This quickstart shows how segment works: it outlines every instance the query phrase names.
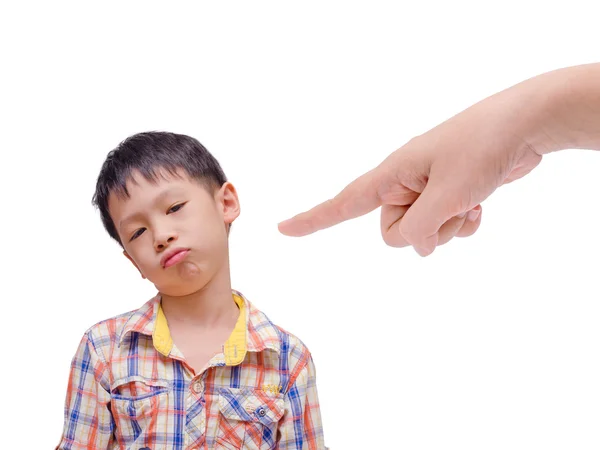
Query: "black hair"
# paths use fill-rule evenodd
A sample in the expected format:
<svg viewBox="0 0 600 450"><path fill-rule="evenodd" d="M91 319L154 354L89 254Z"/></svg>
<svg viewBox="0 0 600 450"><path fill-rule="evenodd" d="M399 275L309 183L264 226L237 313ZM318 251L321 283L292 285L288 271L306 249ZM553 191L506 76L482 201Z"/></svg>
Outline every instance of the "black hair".
<svg viewBox="0 0 600 450"><path fill-rule="evenodd" d="M196 139L185 135L166 132L153 131L135 134L122 141L117 147L109 152L102 166L97 181L96 190L92 199L92 205L100 210L101 220L106 231L120 246L124 248L109 212L108 205L108 199L111 192L121 199L128 199L130 196L125 183L133 177L132 171L138 170L145 179L154 184L158 182L158 169L163 169L175 177L179 177L175 170L182 169L193 180L205 187L210 192L220 188L227 180L225 175L219 163L211 153Z"/></svg>

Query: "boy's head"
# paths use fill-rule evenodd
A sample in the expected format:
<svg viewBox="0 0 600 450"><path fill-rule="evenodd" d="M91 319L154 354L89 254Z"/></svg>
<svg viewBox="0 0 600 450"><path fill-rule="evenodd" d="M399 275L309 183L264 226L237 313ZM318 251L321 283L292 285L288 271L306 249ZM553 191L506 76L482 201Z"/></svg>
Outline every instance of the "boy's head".
<svg viewBox="0 0 600 450"><path fill-rule="evenodd" d="M228 260L228 236L231 223L239 216L240 208L235 188L228 182L218 161L195 139L185 135L163 132L147 132L130 136L109 153L101 168L92 202L99 209L104 227L110 236L122 247L124 255L132 262L144 278L149 279L164 294L175 296L187 295L200 289L221 270L226 268L225 264ZM182 261L172 266L163 267L165 254L179 247L189 250Z"/></svg>

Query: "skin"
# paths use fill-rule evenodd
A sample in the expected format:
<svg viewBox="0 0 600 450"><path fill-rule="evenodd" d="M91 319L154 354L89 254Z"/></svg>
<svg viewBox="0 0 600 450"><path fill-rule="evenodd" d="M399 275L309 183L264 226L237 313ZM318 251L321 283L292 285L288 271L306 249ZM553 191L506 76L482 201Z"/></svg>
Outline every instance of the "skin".
<svg viewBox="0 0 600 450"><path fill-rule="evenodd" d="M385 244L394 247L412 246L422 257L431 254L437 246L445 244L455 237L472 236L480 226L482 218L481 203L499 187L527 175L540 163L543 155L567 148L600 149L600 64L596 63L555 70L527 80L485 99L410 141L387 157L381 164L350 183L336 196L279 224L279 232L289 236L304 236L360 216L381 206L381 233Z"/></svg>
<svg viewBox="0 0 600 450"><path fill-rule="evenodd" d="M114 193L109 196L109 210L124 247L123 255L134 265L144 279L151 281L162 295L162 306L171 328L183 330L186 335L193 331L198 334L224 330L220 334L224 342L233 328L239 315L239 310L232 299L228 247L228 227L240 214L239 200L234 186L228 182L213 192L193 181L182 171L177 171L181 179L162 172L157 185L148 182L136 171L126 185L130 195L130 199L119 199ZM162 268L160 261L163 254L174 247L182 247L192 249L184 260L170 267ZM170 189L179 190L156 202L158 195ZM122 224L123 219L135 213L141 213L135 220Z"/></svg>

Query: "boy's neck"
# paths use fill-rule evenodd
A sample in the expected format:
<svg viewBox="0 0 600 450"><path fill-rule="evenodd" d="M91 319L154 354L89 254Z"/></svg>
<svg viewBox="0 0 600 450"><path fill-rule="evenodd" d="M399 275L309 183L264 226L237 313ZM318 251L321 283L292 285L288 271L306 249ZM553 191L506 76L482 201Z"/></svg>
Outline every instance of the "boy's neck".
<svg viewBox="0 0 600 450"><path fill-rule="evenodd" d="M196 328L200 331L224 327L230 327L232 323L235 324L239 315L239 309L234 302L228 268L219 273L204 287L200 290L185 296L173 297L161 293L162 300L161 305L166 318L171 326L191 327Z"/></svg>

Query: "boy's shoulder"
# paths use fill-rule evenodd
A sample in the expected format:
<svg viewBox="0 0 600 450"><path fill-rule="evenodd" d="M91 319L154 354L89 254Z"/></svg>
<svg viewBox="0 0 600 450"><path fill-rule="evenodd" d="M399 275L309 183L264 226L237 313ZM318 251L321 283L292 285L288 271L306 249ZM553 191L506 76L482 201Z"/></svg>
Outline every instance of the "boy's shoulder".
<svg viewBox="0 0 600 450"><path fill-rule="evenodd" d="M93 343L100 343L107 344L108 342L119 343L126 329L136 329L138 330L151 329L152 325L152 320L154 316L155 308L158 304L159 296L156 294L139 307L101 320L88 327L84 333L87 339Z"/></svg>
<svg viewBox="0 0 600 450"><path fill-rule="evenodd" d="M246 299L246 303L249 307L248 320L248 338L250 342L255 341L262 341L266 347L275 349L281 354L286 354L300 358L307 358L311 356L310 350L300 337L280 325L275 323L260 309L253 303Z"/></svg>

